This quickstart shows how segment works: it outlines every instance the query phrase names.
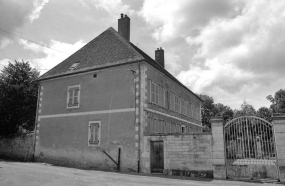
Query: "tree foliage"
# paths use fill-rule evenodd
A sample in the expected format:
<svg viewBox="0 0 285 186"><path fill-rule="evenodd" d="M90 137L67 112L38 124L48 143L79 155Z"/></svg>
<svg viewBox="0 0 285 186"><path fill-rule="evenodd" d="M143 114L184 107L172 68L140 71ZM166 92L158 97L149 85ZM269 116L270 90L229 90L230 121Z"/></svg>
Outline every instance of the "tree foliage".
<svg viewBox="0 0 285 186"><path fill-rule="evenodd" d="M262 107L258 109L256 113L258 117L262 118L268 121L269 122L273 121L272 120L272 110L266 107Z"/></svg>
<svg viewBox="0 0 285 186"><path fill-rule="evenodd" d="M266 97L271 103L270 108L271 108L273 113L285 113L285 90L281 89L275 93L274 97L271 95L270 95Z"/></svg>
<svg viewBox="0 0 285 186"><path fill-rule="evenodd" d="M224 105L220 103L216 103L218 104L215 104L215 113L214 111L215 115L214 113L215 116L219 116L223 118L224 122L226 122L232 119L234 114L233 110L228 106Z"/></svg>
<svg viewBox="0 0 285 186"><path fill-rule="evenodd" d="M15 61L15 63L9 62L8 66L4 67L0 74L0 136L10 136L15 134L19 132L19 130L26 130L31 131L34 127L37 103L38 84L33 82L39 76L39 72L35 69L31 68L28 62L21 62Z"/></svg>
<svg viewBox="0 0 285 186"><path fill-rule="evenodd" d="M237 109L233 110L229 107L220 103L215 104L213 98L209 96L205 95L199 95L200 97L204 102L201 109L202 113L202 124L204 127L204 131L209 131L211 127L210 120L212 118L217 116L222 117L223 117L225 123L230 120L241 116L256 116L264 119L271 123L272 119L272 114L275 113L284 113L285 115L285 89L280 89L279 91L275 92L274 96L270 95L266 97L271 103L270 108L264 107L262 107L257 110L255 110L253 106L249 104L244 100L243 104L241 105L240 109Z"/></svg>
<svg viewBox="0 0 285 186"><path fill-rule="evenodd" d="M204 101L201 108L201 112L202 116L201 115L202 124L204 127L204 131L209 131L211 127L210 120L212 116L213 118L214 114L214 99L212 97L205 95L199 95L200 98Z"/></svg>
<svg viewBox="0 0 285 186"><path fill-rule="evenodd" d="M215 104L213 98L209 96L205 95L199 95L202 100L204 101L202 105L201 112L202 110L202 124L204 127L204 131L209 131L211 127L210 120L212 118L216 116L222 117L224 119L224 123L225 122L233 118L233 110L229 107L220 103Z"/></svg>
<svg viewBox="0 0 285 186"><path fill-rule="evenodd" d="M249 104L244 100L244 103L242 104L240 109L235 109L234 112L234 116L232 117L236 118L242 116L256 116L256 111L253 106Z"/></svg>

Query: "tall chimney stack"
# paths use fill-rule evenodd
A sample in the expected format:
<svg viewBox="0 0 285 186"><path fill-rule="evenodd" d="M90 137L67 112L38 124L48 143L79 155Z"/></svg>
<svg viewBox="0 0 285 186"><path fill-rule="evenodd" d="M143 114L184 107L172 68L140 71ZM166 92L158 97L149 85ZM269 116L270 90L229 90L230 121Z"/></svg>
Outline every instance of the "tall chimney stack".
<svg viewBox="0 0 285 186"><path fill-rule="evenodd" d="M121 14L121 18L119 19L118 20L118 33L122 36L129 41L130 41L130 19L127 15Z"/></svg>
<svg viewBox="0 0 285 186"><path fill-rule="evenodd" d="M155 52L155 60L158 64L164 68L164 50L160 47L161 48L157 48L157 50Z"/></svg>

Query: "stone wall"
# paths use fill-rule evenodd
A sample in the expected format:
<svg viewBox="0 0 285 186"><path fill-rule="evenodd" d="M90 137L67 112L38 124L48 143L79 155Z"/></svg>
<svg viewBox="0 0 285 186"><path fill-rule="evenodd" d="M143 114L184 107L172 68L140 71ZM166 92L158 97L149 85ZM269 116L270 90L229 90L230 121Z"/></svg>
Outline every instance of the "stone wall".
<svg viewBox="0 0 285 186"><path fill-rule="evenodd" d="M28 135L16 137L14 138L0 138L0 158L13 160L28 161L32 161L34 152L33 148L34 134L28 134Z"/></svg>
<svg viewBox="0 0 285 186"><path fill-rule="evenodd" d="M212 133L191 133L193 134L177 135L155 136L145 136L144 142L146 146L145 150L143 153L144 160L149 159L149 161L143 161L148 163L144 164L145 169L142 171L148 174L151 170L150 163L150 141L163 141L164 149L164 171L166 174L173 175L187 176L196 177L206 177L210 178L213 177L212 156Z"/></svg>

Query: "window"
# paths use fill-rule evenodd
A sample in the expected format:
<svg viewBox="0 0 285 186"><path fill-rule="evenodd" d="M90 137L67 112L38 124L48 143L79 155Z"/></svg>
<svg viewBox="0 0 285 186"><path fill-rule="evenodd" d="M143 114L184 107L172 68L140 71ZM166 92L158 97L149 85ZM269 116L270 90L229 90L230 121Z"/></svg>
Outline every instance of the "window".
<svg viewBox="0 0 285 186"><path fill-rule="evenodd" d="M194 107L192 103L191 106L191 117L194 118Z"/></svg>
<svg viewBox="0 0 285 186"><path fill-rule="evenodd" d="M169 92L169 109L173 111L175 111L174 103L175 101L173 100L175 100L174 96L175 97L173 93L171 92Z"/></svg>
<svg viewBox="0 0 285 186"><path fill-rule="evenodd" d="M164 107L164 91L162 90L164 90L162 86L158 85L158 102L159 106Z"/></svg>
<svg viewBox="0 0 285 186"><path fill-rule="evenodd" d="M191 114L191 103L187 102L186 104L187 112L187 116L189 116L190 118Z"/></svg>
<svg viewBox="0 0 285 186"><path fill-rule="evenodd" d="M181 113L184 115L186 115L186 103L184 99L181 99Z"/></svg>
<svg viewBox="0 0 285 186"><path fill-rule="evenodd" d="M67 108L77 108L79 107L80 99L80 85L75 85L77 86L70 86L68 87L67 100Z"/></svg>
<svg viewBox="0 0 285 186"><path fill-rule="evenodd" d="M158 104L158 95L159 97L158 90L158 85L156 83L152 82L151 87L151 102L157 104Z"/></svg>
<svg viewBox="0 0 285 186"><path fill-rule="evenodd" d="M70 68L68 69L73 70L79 65L79 62L75 62L75 64L74 62Z"/></svg>
<svg viewBox="0 0 285 186"><path fill-rule="evenodd" d="M89 124L88 141L88 145L91 146L99 146L100 144L100 136L101 128L100 130L101 122L99 121L90 121Z"/></svg>
<svg viewBox="0 0 285 186"><path fill-rule="evenodd" d="M180 105L181 107L180 102L180 98L179 97L175 95L175 111L179 113L180 113L180 108L181 110Z"/></svg>
<svg viewBox="0 0 285 186"><path fill-rule="evenodd" d="M167 89L164 89L164 107L167 108L168 108L168 102L169 98L168 97L168 93Z"/></svg>
<svg viewBox="0 0 285 186"><path fill-rule="evenodd" d="M186 133L186 128L183 124L181 127L181 132L182 134Z"/></svg>
<svg viewBox="0 0 285 186"><path fill-rule="evenodd" d="M185 101L185 115L188 116L190 115L188 115L189 111L189 102Z"/></svg>

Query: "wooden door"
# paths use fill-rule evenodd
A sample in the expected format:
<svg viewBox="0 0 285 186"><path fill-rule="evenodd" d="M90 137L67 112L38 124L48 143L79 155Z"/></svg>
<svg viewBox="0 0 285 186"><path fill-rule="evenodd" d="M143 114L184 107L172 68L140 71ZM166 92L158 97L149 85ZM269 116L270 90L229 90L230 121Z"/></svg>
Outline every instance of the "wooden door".
<svg viewBox="0 0 285 186"><path fill-rule="evenodd" d="M151 142L150 150L151 150L150 154L151 162L151 172L162 173L163 173L164 165L164 158L163 145L163 141L151 141L150 144Z"/></svg>

